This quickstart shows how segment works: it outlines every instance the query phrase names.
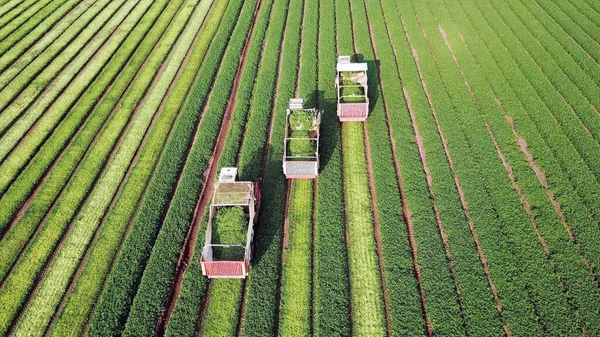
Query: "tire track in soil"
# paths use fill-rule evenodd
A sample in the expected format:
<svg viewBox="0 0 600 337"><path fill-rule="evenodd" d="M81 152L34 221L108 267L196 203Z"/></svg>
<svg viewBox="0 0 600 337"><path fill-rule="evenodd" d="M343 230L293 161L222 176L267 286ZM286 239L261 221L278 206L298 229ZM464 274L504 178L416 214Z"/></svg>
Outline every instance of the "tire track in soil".
<svg viewBox="0 0 600 337"><path fill-rule="evenodd" d="M130 176L139 157L145 146L150 133L157 119L163 111L167 100L174 88L177 81L181 75L190 57L202 29L200 28L197 32L174 78L168 88L153 118L149 127L144 135L143 139L118 189L100 222L99 226L96 230L83 258L70 282L68 289L64 294L52 320L46 329L46 333L52 330L55 323L67 302L68 299L87 263L92 250L109 215L118 199L121 195L123 189ZM111 271L114 258L118 253L122 244L130 231L133 220L138 213L142 202L147 192L150 185L149 180L156 170L160 158L161 158L165 148L166 142L164 142L161 147L156 160L149 174L143 191L136 203L134 216L130 218L124 233L119 242L118 247L113 256L108 270ZM170 126L166 134L168 139L174 127L174 122ZM179 8L173 16L167 27L178 14L183 5L183 1ZM175 122L178 118L183 108L180 107L174 118ZM105 275L103 283L104 284L110 272Z"/></svg>
<svg viewBox="0 0 600 337"><path fill-rule="evenodd" d="M418 54L413 45L403 20L401 20L406 38L410 46L419 77L434 119L438 133L442 142L443 148L451 170L455 186L458 193L462 208L467 220L474 242L494 299L495 305L503 323L504 332L506 337L512 337L512 333L509 328L506 319L503 314L503 309L497 289L493 281L487 260L480 244L478 234L475 228L475 224L471 217L469 207L466 201L465 195L455 170L453 160L448 147L448 143L444 136L438 121L436 110L431 100L429 92L421 71Z"/></svg>
<svg viewBox="0 0 600 337"><path fill-rule="evenodd" d="M96 31L90 39L85 42L71 59L63 64L46 84L42 86L41 91L34 95L37 97L31 102L26 104L22 111L25 111L36 104L47 92L51 88L51 84L55 82L57 78L69 64L71 64L75 58L85 46L99 39L100 32L112 18L108 18ZM36 71L28 78L19 93L12 94L12 97L6 102L4 107L0 108L0 117L11 104L23 95L22 91L31 86L38 75L43 72L47 65L62 54L83 31L90 28L92 19L68 41L64 45L54 56L52 60L48 62L42 67ZM16 122L22 115L22 113L18 115L0 131L1 138ZM124 0L112 13L111 17L121 10L126 3ZM107 2L104 6L95 13L98 15L105 11L110 2ZM17 76L16 74L0 91L3 91ZM111 33L107 40L114 34L115 30L122 24L122 20ZM123 20L131 13L137 5L136 3L130 10ZM86 63L86 65L96 56L95 52ZM106 40L102 45L98 47L98 51L106 44ZM63 93L65 89L63 88L57 96ZM3 163L5 158L1 158L0 163ZM51 103L55 102L54 98ZM50 45L54 44L54 40ZM69 79L69 84L72 82Z"/></svg>
<svg viewBox="0 0 600 337"><path fill-rule="evenodd" d="M51 101L46 109L46 111L53 107L56 102L71 85L74 80L80 78L80 74L97 59L99 53L104 50L109 41L113 39L115 35L121 31L121 26L131 13L140 3L139 1L112 31L109 36L87 61L67 83ZM14 154L18 149L20 144L37 130L38 125L44 114L42 113L37 117L33 123L24 134L20 136L18 140L0 161L0 166L6 161L8 157ZM93 84L102 73L104 68L118 51L134 29L132 28L124 37L99 71L93 76L91 80L84 88L84 93ZM53 84L62 73L62 72L72 61L65 63L65 64L52 80L37 97L33 102L27 105L26 109L36 105L47 93L51 89ZM72 102L67 110L60 116L50 132L44 138L36 148L35 153L42 145L53 133L60 124L67 116L71 108L76 104L78 100ZM11 121L0 135L4 135L19 119L18 117ZM137 20L134 27L139 23L146 14L151 6L148 7ZM93 40L97 39L97 33Z"/></svg>
<svg viewBox="0 0 600 337"><path fill-rule="evenodd" d="M230 127L233 111L236 103L235 98L237 92L239 88L241 71L244 68L250 42L254 33L254 28L258 13L262 5L262 0L258 0L248 34L238 63L238 67L223 118L213 153L209 161L208 169L204 173L205 179L200 193L200 197L195 207L191 224L183 244L183 247L177 263L175 281L167 301L166 309L160 317L156 328L157 334L164 335L165 329L175 308L175 304L180 295L184 273L194 252L198 233L205 210L209 203L213 191L217 168L217 163L224 148L226 137ZM195 137L189 150L193 147L197 137ZM176 185L179 186L181 179L181 174ZM207 104L205 103L202 116L206 110ZM205 297L205 303L210 299L207 299L209 291ZM189 157L189 152L185 163L186 165ZM203 309L201 315L205 312Z"/></svg>
<svg viewBox="0 0 600 337"><path fill-rule="evenodd" d="M2 289L5 280L28 247L31 241L41 230L47 219L54 210L57 204L62 198L67 188L72 182L75 176L95 146L97 141L104 131L120 107L126 95L135 83L150 57L158 49L160 41L165 33L165 29L136 72L125 89L121 94L118 100L89 145L83 155L78 161L75 167L68 176L67 181L63 186L58 194L51 203L51 207L46 211L42 219L37 225L35 230L29 237L23 247L17 255L17 257L9 269L6 277L0 281L0 289ZM18 223L45 183L49 177L50 173L57 165L62 157L77 137L76 135L69 139L68 144L62 149L60 154L53 162L49 168L45 171L42 179L30 196L21 206L19 210L12 219L10 224L5 231L0 237L0 241L4 239L6 233ZM114 80L109 87L95 104L91 111L93 112L101 103L114 84ZM92 113L89 113L85 121L78 129L77 134L85 127L84 123L91 118ZM129 117L124 130L133 118L133 114ZM115 78L119 77L127 65L126 64ZM106 163L101 168L102 172ZM114 150L115 144L112 151Z"/></svg>
<svg viewBox="0 0 600 337"><path fill-rule="evenodd" d="M137 104L128 122L126 127L113 147L109 156L103 165L100 173L96 176L90 189L81 203L77 206L75 214L69 222L67 229L62 235L58 243L44 263L43 269L37 273L34 283L25 300L19 309L15 319L11 323L8 333L9 335L13 332L23 313L28 307L31 300L36 294L49 269L52 265L56 256L61 250L66 239L71 233L75 215L79 213L84 205L88 202L94 189L105 172L107 164L112 161L129 130L131 126L131 122L138 113L147 97L143 97ZM154 86L158 79L165 69L169 55L163 60L151 83L146 90L145 96L147 95L148 89ZM154 125L156 120L161 113L158 109L154 114L150 124L146 130L143 139L144 143L147 138L149 131ZM134 158L129 164L127 171L127 177L129 174L141 152L140 147L144 144L139 144ZM123 189L126 177L123 177L118 188L118 194ZM116 201L114 195L109 207L112 207ZM104 222L106 213L104 214L100 227ZM171 53L174 43L170 48L169 54ZM98 234L95 230L94 237ZM1 290L4 285L2 283Z"/></svg>

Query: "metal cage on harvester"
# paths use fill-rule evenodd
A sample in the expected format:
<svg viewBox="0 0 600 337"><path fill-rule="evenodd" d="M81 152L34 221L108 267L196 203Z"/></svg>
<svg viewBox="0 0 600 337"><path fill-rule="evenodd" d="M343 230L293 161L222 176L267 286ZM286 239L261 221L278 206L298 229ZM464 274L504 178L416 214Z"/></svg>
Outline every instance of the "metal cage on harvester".
<svg viewBox="0 0 600 337"><path fill-rule="evenodd" d="M284 142L283 169L284 173L288 179L300 178L303 179L313 179L317 177L319 166L319 135L321 112L313 108L305 108L303 99L296 98L290 100L286 118L286 129Z"/></svg>
<svg viewBox="0 0 600 337"><path fill-rule="evenodd" d="M254 182L244 182L236 181L237 169L230 167L221 168L219 179L215 186L211 203L205 241L200 260L203 274L210 278L245 278L248 274L251 257L251 250L254 233L254 225L257 219L260 206L260 195L259 184ZM245 242L223 242L223 230L219 231L222 227L230 231L233 229L226 227L236 224L226 223L227 218L218 224L219 228L215 229L219 212L227 208L239 208L246 220L245 228L238 226L237 230L238 234L245 229Z"/></svg>
<svg viewBox="0 0 600 337"><path fill-rule="evenodd" d="M337 109L337 114L341 122L350 121L365 121L368 116L369 112L368 85L367 86L368 79L367 72L368 68L367 63L352 63L349 56L339 56L337 64L336 88L338 96Z"/></svg>

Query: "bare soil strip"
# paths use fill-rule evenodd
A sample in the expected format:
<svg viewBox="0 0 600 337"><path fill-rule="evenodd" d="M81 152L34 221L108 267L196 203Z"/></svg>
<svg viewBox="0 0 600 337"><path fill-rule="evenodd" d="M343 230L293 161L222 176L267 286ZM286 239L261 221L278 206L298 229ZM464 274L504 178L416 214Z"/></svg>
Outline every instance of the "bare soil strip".
<svg viewBox="0 0 600 337"><path fill-rule="evenodd" d="M434 118L438 132L442 141L443 148L451 170L456 189L459 195L460 201L476 246L478 254L480 259L493 296L496 307L502 321L506 337L512 337L512 334L508 326L505 318L503 314L503 308L495 285L492 279L488 263L480 243L473 219L472 220L467 202L459 180L458 179L454 166L453 161L448 148L448 144L439 125L436 110L430 98L430 95L421 72L418 53L414 48L405 26L404 21L402 21L403 26L406 37L410 45L422 86L426 96Z"/></svg>
<svg viewBox="0 0 600 337"><path fill-rule="evenodd" d="M262 0L258 0L248 35L239 61L237 70L224 115L223 120L212 156L209 160L209 165L207 170L204 174L205 178L201 191L200 197L194 211L192 222L187 235L184 241L182 250L177 264L175 281L170 295L167 301L167 311L164 312L157 325L157 330L159 335L163 335L166 327L174 310L176 301L180 295L184 272L187 267L195 249L198 232L200 228L201 222L212 195L217 168L217 163L223 150L225 144L226 136L230 128L232 115L236 103L235 97L239 87L242 69L244 68L250 42L253 36L255 24L259 10L262 4ZM177 187L180 184L181 174L177 184ZM194 137L194 144L197 137ZM206 103L204 109L206 110Z"/></svg>
<svg viewBox="0 0 600 337"><path fill-rule="evenodd" d="M42 281L53 263L56 256L61 249L67 237L70 235L75 218L73 218L67 226L66 230L61 237L58 244L53 250L51 254L46 261L42 271L38 273L31 291L27 296L23 304L19 309L16 319L12 322L9 331L9 336L16 326L25 310L28 307L31 300L36 294ZM101 173L95 177L93 184L89 191L86 195L82 203L78 206L75 214L78 214L84 204L86 204L102 175L108 163L112 161L129 130L131 126L132 121L142 107L145 97L137 103L137 104L128 122L126 127L119 137L109 156L103 165ZM126 175L122 179L118 188L118 192L113 197L110 204L109 209L113 207L115 202L132 170L140 154L149 132L154 125L156 120L160 114L161 110L157 110L154 114L150 124L146 130L142 142L138 147L135 156L129 164ZM151 83L149 87L153 87L160 76L165 70L168 58L165 58ZM93 240L86 250L90 249L104 223L106 212L94 234ZM88 256L86 251L86 257Z"/></svg>

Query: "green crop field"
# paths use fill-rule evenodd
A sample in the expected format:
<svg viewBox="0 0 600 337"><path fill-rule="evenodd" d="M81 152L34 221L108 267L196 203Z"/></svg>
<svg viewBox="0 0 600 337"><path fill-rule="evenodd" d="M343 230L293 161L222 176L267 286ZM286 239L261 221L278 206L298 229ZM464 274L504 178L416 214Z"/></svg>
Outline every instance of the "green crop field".
<svg viewBox="0 0 600 337"><path fill-rule="evenodd" d="M0 336L321 336L477 336L600 336L600 1L591 0L0 0ZM221 168L237 167L237 180L260 189L260 208L255 194L238 194L233 204L210 207ZM339 122L338 107L369 102L366 121ZM318 176L287 179L288 169L309 162L318 166ZM365 88L363 70L338 71L338 55L367 66ZM226 273L218 259L237 264L244 274ZM289 99L303 98L304 107L287 112Z"/></svg>

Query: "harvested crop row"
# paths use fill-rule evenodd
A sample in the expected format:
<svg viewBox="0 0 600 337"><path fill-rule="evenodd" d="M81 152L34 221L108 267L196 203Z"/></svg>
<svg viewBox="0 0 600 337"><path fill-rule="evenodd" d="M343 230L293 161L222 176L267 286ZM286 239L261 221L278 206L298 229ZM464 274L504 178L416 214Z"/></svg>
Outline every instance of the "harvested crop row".
<svg viewBox="0 0 600 337"><path fill-rule="evenodd" d="M319 24L318 51L319 59L328 61L321 61L318 66L318 106L325 112L322 117L320 142L323 166L319 175L318 189L315 202L314 265L313 317L314 335L318 336L343 335L350 335L350 292L348 280L348 259L344 239L344 204L342 198L341 148L340 141L340 125L337 117L333 112L336 108L335 102L336 94L331 81L335 78L336 38L335 1L319 1Z"/></svg>
<svg viewBox="0 0 600 337"><path fill-rule="evenodd" d="M534 220L541 235L550 250L551 261L560 274L566 286L566 291L571 301L578 302L579 314L584 320L585 328L591 332L598 328L594 326L598 319L594 318L593 302L598 301L593 276L588 274L578 251L577 245L572 242L560 219L560 214L557 214L543 188L518 147L514 145L514 134L510 127L501 117L504 113L496 103L490 93L484 92L487 85L481 74L475 74L471 77L477 79L472 87L482 106L482 111L486 111L486 117L494 127L495 138L500 142L501 151L498 147L499 154L505 155L509 162L507 170L516 177L516 182L522 190L526 200L535 201L536 209ZM473 74L478 69L473 59L469 58L465 62L461 62L466 74ZM470 55L470 51L464 49L464 45L456 39L457 43L453 44L453 48L457 48L457 55ZM590 227L595 227L589 223Z"/></svg>
<svg viewBox="0 0 600 337"><path fill-rule="evenodd" d="M295 179L289 182L289 198L282 250L282 267L279 312L279 324L278 331L280 336L302 336L311 335L313 330L313 244L314 198L318 181ZM318 27L318 3L314 1L304 1L302 19L300 62L296 88L296 97L304 98L307 106L312 107L316 106L317 53Z"/></svg>
<svg viewBox="0 0 600 337"><path fill-rule="evenodd" d="M510 250L520 268L521 277L530 288L530 300L536 309L535 313L544 328L552 334L566 335L575 330L573 315L561 290L558 277L551 268L542 249L538 244L533 230L520 224L528 222L526 213L512 187L501 162L497 155L492 142L483 125L469 91L469 86L464 81L455 65L447 48L444 48L443 34L432 34L438 27L433 25L430 11L416 4L414 10L420 12L421 28L430 32L427 41L443 83L454 104L459 127L463 129L461 137L465 138L465 151L459 155L468 154L473 158L487 158L479 161L476 165L481 165L481 184L487 186L489 199L502 223L499 229L504 232L499 236L495 236L496 240L511 242ZM448 119L448 115L439 113L437 119L451 143L455 135L457 118Z"/></svg>
<svg viewBox="0 0 600 337"><path fill-rule="evenodd" d="M30 18L26 18L20 22L14 21L0 29L0 52L6 51L22 38L29 33L49 17L51 18L48 23L52 24L52 20L57 20L65 13L76 5L76 1L58 0L60 1L52 1L42 8Z"/></svg>
<svg viewBox="0 0 600 337"><path fill-rule="evenodd" d="M501 335L502 324L496 311L489 284L485 277L475 245L464 214L461 210L461 206L447 158L435 125L428 99L417 70L409 65L415 62L398 17L395 1L391 0L382 2L386 22L390 33L391 42L398 61L398 69L405 93L408 107L414 115L413 125L415 136L421 137L424 151L422 160L425 170L429 169L432 179L431 186L431 192L440 215L440 221L447 236L454 274L460 296L466 329L471 335L481 335L493 331ZM396 144L401 144L402 138L406 141L411 138L407 129L405 136L396 140ZM391 283L395 278L389 278Z"/></svg>
<svg viewBox="0 0 600 337"><path fill-rule="evenodd" d="M60 72L69 65L71 76L86 63L96 49L101 46L120 22L139 1L128 2L121 0L107 5L102 12L95 17L84 30L77 32L77 37L66 35L60 37L74 37L70 44L66 45L64 39L57 39L52 46L53 48L48 48L42 56L38 57L16 76L5 83L0 94L0 114L2 121L0 128L2 139L6 139L6 130L22 117L31 116L26 110L35 101L48 96L46 89L51 92L60 86L45 87L62 73L64 78L70 74ZM3 148L0 158L4 158L12 146ZM26 120L18 124L32 125L32 121ZM76 55L87 55L87 58L75 58ZM63 52L59 55L55 55L57 49ZM52 94L50 98L46 104L52 102ZM12 138L23 134L18 132ZM83 49L84 45L89 44L88 48ZM91 40L94 36L98 36L96 40ZM57 56L52 59L47 57Z"/></svg>
<svg viewBox="0 0 600 337"><path fill-rule="evenodd" d="M173 130L173 134L181 134L183 138L172 138L167 145L165 152L171 155L161 159L139 213L145 216L137 216L116 262L101 299L92 319L90 330L91 335L120 332L123 328L139 281L146 265L146 257L150 252L153 242L156 238L173 189L164 189L165 185L176 187L181 165L185 160L194 132L198 137L193 140L202 146L193 147L192 153L202 157L211 151L206 145L214 142L222 117L218 114L207 114L196 131L197 121L218 65L227 43L227 39L235 23L240 4L238 3L229 8L220 30L214 40L220 42L211 46L204 63L202 73L210 77L206 78L200 77L187 102L184 110ZM230 65L238 55L231 51L225 54L224 64ZM195 168L192 178L201 180L200 169L201 161L193 163ZM214 87L217 88L225 86L224 75L218 77ZM245 36L243 31L235 30L236 44ZM188 201L195 202L195 196ZM188 141L181 142L186 136ZM245 7L245 16L249 9ZM153 330L155 326L145 328ZM216 90L221 94L225 94L221 91ZM189 185L190 189L196 188Z"/></svg>
<svg viewBox="0 0 600 337"><path fill-rule="evenodd" d="M31 62L50 45L75 22L91 8L96 8L98 12L103 6L92 7L96 2L96 0L87 0L79 3L72 11L61 17L59 22L55 25L47 26L43 24L39 26L33 31L10 48L8 52L4 51L0 57L0 68L2 72L0 75L0 82L4 86ZM22 60L17 63L17 59Z"/></svg>
<svg viewBox="0 0 600 337"><path fill-rule="evenodd" d="M77 114L89 113L93 107L95 113L85 123L67 145L63 145L71 135L66 130L59 128L60 139L52 138L41 148L38 156L31 162L21 176L13 184L1 200L7 206L2 214L2 225L19 223L19 227L13 225L0 243L0 249L3 253L3 258L0 262L0 269L3 277L32 233L41 222L46 213L63 193L66 182L70 181L92 149L95 142L103 132L106 125L111 125L112 139L116 139L127 120L129 115L119 116L119 122L110 123L115 111L114 106L123 99L133 80L137 78L139 68L145 65L149 54L165 30L170 17L165 18L156 23L151 15L139 25L126 41L128 48L121 48L116 55L123 58L115 58L107 66L103 74L90 90L89 95L82 96L82 104L78 105ZM99 103L95 104L98 95L109 85L110 78L116 75L128 61L129 67L123 70ZM153 23L156 24L139 47L138 51L130 60L128 56L139 46L135 42L142 42L142 37ZM25 201L31 190L39 181L39 185L30 197ZM150 12L156 15L164 8L160 6ZM60 154L51 165L52 157L60 150ZM17 215L13 216L19 205L25 202ZM107 147L111 138L103 138ZM173 14L177 7L166 13ZM71 120L65 127L75 122ZM44 178L40 181L42 174Z"/></svg>
<svg viewBox="0 0 600 337"><path fill-rule="evenodd" d="M14 332L26 334L43 329L53 314L58 303L89 242L101 221L115 194L127 180L126 170L135 166L141 150L144 146L157 149L155 152L160 152L161 139L151 136L169 133L163 128L169 128L176 116L177 109L163 112L159 107L185 56L211 3L206 0L203 6L196 6L197 2L187 3L180 12L181 20L177 20L184 27L189 17L189 22L172 48L171 53L159 72L157 77L143 100L138 104L139 110L126 131L127 132L117 151L103 173L96 186L79 212L78 218L71 226L70 232L36 292L35 296L30 302Z"/></svg>
<svg viewBox="0 0 600 337"><path fill-rule="evenodd" d="M145 92L147 87L170 48L172 42L178 35L178 30L171 30L165 39L166 44L154 54L152 60L149 64L148 72L144 72L138 79L139 86L134 86L121 103L120 108L124 113L117 114L99 138L97 144L91 152L65 191L58 203L52 207L51 212L45 216L46 210L41 210L30 209L32 212L21 220L38 222L43 216L45 224L39 233L28 245L19 263L13 268L9 278L5 281L1 296L17 297L21 298L44 263L52 252L53 248L58 242L70 219L94 184L96 176L103 168L106 163L106 157L111 151L121 132L123 125L127 123L135 106ZM15 299L10 301L18 305L19 301ZM30 280L27 284L22 280ZM6 315L11 314L7 310Z"/></svg>
<svg viewBox="0 0 600 337"><path fill-rule="evenodd" d="M89 254L89 259L82 271L79 279L72 281L73 290L66 301L64 309L59 313L59 317L52 332L53 336L61 336L83 330L83 326L97 299L103 283L108 277L108 273L112 264L112 259L106 257L114 257L117 253L133 219L146 193L150 175L155 170L157 162L151 159L157 155L151 148L145 147L119 198L114 207L107 216L103 231L100 235L98 241ZM181 110L190 88L196 78L201 63L211 40L214 35L227 3L221 3L210 12L210 17L204 23L194 49L189 49L187 57L192 55L184 68L180 69L181 73L176 85L164 105L164 111ZM175 137L165 132L161 132L157 129L154 133L154 137L160 137L159 143L163 144L168 137ZM164 128L165 124L158 124Z"/></svg>
<svg viewBox="0 0 600 337"><path fill-rule="evenodd" d="M385 335L387 330L384 312L384 300L382 292L382 281L380 277L374 230L374 214L370 200L373 196L369 188L369 173L367 169L367 161L372 159L365 157L366 136L367 129L358 123L345 123L342 127L342 151L344 195L346 214L346 229L348 252L350 285L352 304L352 322L353 332L359 335ZM338 35L338 51L340 55L352 55L367 52L364 46L370 42L363 5L357 2L352 2L348 5L343 2L335 4L338 8L336 19ZM376 91L377 78L373 78L377 72L372 63L369 72L370 96Z"/></svg>

